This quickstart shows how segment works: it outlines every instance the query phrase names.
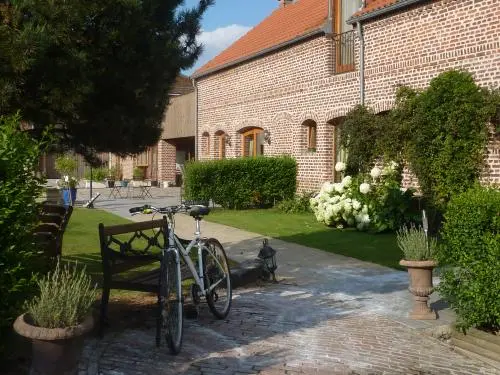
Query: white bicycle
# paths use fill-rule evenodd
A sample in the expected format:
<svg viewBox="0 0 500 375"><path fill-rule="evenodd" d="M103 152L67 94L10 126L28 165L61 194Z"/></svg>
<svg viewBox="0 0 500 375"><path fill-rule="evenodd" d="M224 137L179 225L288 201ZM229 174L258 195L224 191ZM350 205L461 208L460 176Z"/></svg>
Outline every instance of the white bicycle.
<svg viewBox="0 0 500 375"><path fill-rule="evenodd" d="M199 205L191 206L184 204L178 206L172 206L159 208L148 205L132 208L128 211L132 214L145 213L159 213L165 215L169 221L168 232L168 242L162 250L158 293L159 309L156 340L158 347L161 343L161 336L165 336L167 344L172 354L178 354L181 348L183 333L183 301L181 269L181 257L195 280L191 287L191 296L195 305L199 304L204 297L212 313L219 319L225 318L230 311L232 296L230 269L225 251L219 241L214 238L201 238L200 220L211 211L208 207ZM175 233L175 224L174 215L180 211L186 211L195 219L195 230L194 237L185 247ZM192 251L195 261L194 263L191 255Z"/></svg>

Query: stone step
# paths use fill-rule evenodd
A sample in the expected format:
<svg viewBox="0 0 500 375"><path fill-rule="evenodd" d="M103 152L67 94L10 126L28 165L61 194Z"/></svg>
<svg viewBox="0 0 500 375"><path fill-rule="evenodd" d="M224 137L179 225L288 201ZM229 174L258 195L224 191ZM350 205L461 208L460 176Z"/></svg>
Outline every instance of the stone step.
<svg viewBox="0 0 500 375"><path fill-rule="evenodd" d="M464 341L477 346L484 349L492 352L497 353L497 357L500 358L500 341L498 341L498 337L495 335L486 333L475 329L471 329L465 334L455 331L452 336L462 341Z"/></svg>
<svg viewBox="0 0 500 375"><path fill-rule="evenodd" d="M500 348L493 342L470 335L466 335L456 332L452 336L452 343L455 347L456 350L470 357L487 363L499 369L500 369ZM494 339L496 337L492 335Z"/></svg>

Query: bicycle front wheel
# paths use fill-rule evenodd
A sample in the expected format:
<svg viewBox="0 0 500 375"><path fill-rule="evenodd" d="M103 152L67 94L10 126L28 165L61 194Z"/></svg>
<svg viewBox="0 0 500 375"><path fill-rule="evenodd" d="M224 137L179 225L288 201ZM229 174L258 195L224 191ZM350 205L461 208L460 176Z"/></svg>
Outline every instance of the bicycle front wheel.
<svg viewBox="0 0 500 375"><path fill-rule="evenodd" d="M225 251L220 243L215 239L211 238L204 242L202 251L204 272L204 278L205 288L207 289L206 298L208 306L216 318L223 319L228 315L231 306L232 298L232 291L230 273L230 269Z"/></svg>
<svg viewBox="0 0 500 375"><path fill-rule="evenodd" d="M159 319L159 324L165 337L168 346L172 354L178 354L181 348L183 333L183 307L180 271L180 267L176 259L176 255L174 251L167 251L162 259L160 272L159 299L160 310Z"/></svg>

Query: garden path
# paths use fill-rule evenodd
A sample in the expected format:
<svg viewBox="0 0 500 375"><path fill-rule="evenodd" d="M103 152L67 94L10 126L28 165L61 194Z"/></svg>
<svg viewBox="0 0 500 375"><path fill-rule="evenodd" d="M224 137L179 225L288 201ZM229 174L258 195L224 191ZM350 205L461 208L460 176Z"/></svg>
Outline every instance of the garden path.
<svg viewBox="0 0 500 375"><path fill-rule="evenodd" d="M215 321L207 309L203 307L198 320L187 320L182 353L176 357L170 356L166 347L158 349L154 346L154 316L140 328L108 333L103 340L87 339L84 359L81 364L81 374L258 374L391 374L500 374L497 370L456 353L446 344L431 336L438 336L446 330L455 317L439 300L439 296L433 295L433 307L437 309L440 319L436 321L411 321L406 316L411 304L411 297L407 289L407 273L290 243L272 239L269 244L277 250L279 283L235 291L232 310L227 320ZM203 235L216 237L223 243L230 257L238 261L255 258L263 239L260 235L209 222L202 222ZM101 202L100 207L128 218L128 208L137 202L125 200L113 203ZM193 231L193 219L185 215L176 215L176 231L182 236L189 236ZM174 204L176 197L161 199L161 205ZM149 216L134 216L133 220L150 220Z"/></svg>

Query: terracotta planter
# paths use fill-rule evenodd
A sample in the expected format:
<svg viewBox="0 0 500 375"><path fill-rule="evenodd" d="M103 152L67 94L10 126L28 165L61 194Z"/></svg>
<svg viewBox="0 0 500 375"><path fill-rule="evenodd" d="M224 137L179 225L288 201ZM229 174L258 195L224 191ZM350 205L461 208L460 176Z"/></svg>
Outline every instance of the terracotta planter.
<svg viewBox="0 0 500 375"><path fill-rule="evenodd" d="M413 310L409 315L410 319L421 320L433 320L437 319L436 311L431 310L428 304L429 297L434 290L432 280L432 272L438 263L432 260L424 261L415 261L401 260L399 264L408 268L408 271L410 283L409 290L414 296L414 305Z"/></svg>
<svg viewBox="0 0 500 375"><path fill-rule="evenodd" d="M41 375L58 374L68 375L77 373L78 362L80 358L83 342L84 335L90 331L94 325L94 321L91 315L86 318L84 322L76 326L65 328L57 328L51 329L34 326L30 318L26 313L17 318L14 324L14 330L19 334L32 340L32 353L33 353L31 374Z"/></svg>

